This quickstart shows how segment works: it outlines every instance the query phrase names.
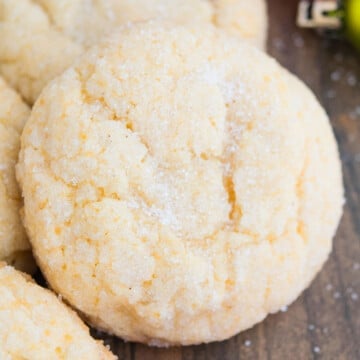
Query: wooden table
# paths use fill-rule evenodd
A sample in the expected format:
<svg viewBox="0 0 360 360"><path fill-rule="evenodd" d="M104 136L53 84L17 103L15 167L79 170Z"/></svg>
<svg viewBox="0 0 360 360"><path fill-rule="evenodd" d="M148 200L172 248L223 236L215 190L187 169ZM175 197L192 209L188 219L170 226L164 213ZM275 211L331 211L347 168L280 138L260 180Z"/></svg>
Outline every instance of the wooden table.
<svg viewBox="0 0 360 360"><path fill-rule="evenodd" d="M351 360L360 359L360 183L360 55L346 44L321 38L311 31L301 30L295 27L296 0L269 0L269 12L271 21L269 41L269 52L285 66L295 73L311 87L330 115L340 147L344 170L344 176L347 195L347 203L341 225L335 240L334 250L325 267L307 291L286 311L268 317L263 323L225 342L200 346L166 349L156 349L136 344L127 344L116 338L104 337L106 342L118 356L120 360L195 360L271 359L276 360L299 359L344 359Z"/></svg>

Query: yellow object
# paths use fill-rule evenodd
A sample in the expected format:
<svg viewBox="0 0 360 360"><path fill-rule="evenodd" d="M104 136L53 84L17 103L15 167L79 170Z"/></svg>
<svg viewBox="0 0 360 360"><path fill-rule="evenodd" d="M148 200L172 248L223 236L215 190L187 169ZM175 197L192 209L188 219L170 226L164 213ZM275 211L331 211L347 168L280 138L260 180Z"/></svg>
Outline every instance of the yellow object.
<svg viewBox="0 0 360 360"><path fill-rule="evenodd" d="M20 210L23 204L20 191L15 176L15 167L18 157L20 145L20 136L24 125L30 113L28 106L22 100L19 95L8 86L0 76L0 261L5 261L19 269L32 273L35 269L35 264L31 254L30 246L20 218Z"/></svg>
<svg viewBox="0 0 360 360"><path fill-rule="evenodd" d="M266 0L214 0L210 1L198 0L109 0L99 1L77 0L0 0L0 74L32 105L47 83L60 74L76 60L78 56L91 46L95 44L105 35L112 32L117 26L133 21L141 21L160 18L175 24L212 24L228 33L245 40L260 48L265 49L267 33Z"/></svg>
<svg viewBox="0 0 360 360"><path fill-rule="evenodd" d="M52 287L90 320L93 325L129 340L144 342L153 345L182 344L186 345L225 339L259 322L267 315L294 301L321 268L331 249L332 239L342 212L343 194L341 168L335 140L326 114L308 88L264 53L209 26L181 27L152 22L133 24L120 28L107 40L84 55L75 65L53 81L38 99L23 133L18 175L25 199L25 221L39 265Z"/></svg>
<svg viewBox="0 0 360 360"><path fill-rule="evenodd" d="M80 320L77 314L58 299L54 293L39 286L29 277L9 266L0 263L0 359L20 359L83 360L117 360L115 356L110 353L100 341L96 341L90 336L88 327Z"/></svg>
<svg viewBox="0 0 360 360"><path fill-rule="evenodd" d="M345 3L345 19L344 17L345 25L345 32L350 41L355 45L359 51L360 49L360 0L347 0Z"/></svg>

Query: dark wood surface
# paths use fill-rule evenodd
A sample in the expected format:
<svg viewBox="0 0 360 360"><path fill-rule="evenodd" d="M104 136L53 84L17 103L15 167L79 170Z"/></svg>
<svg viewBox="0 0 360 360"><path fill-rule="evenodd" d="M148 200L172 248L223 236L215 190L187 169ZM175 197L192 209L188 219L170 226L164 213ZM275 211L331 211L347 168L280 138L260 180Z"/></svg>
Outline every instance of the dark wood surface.
<svg viewBox="0 0 360 360"><path fill-rule="evenodd" d="M335 240L333 252L327 264L308 290L286 311L270 316L261 324L225 342L191 347L164 349L156 349L136 344L126 344L118 339L104 336L105 341L118 356L120 360L240 360L265 359L277 360L298 359L342 359L351 360L360 359L360 201L360 56L350 47L343 43L322 38L313 32L299 29L295 26L296 0L269 0L270 29L269 42L269 52L285 66L306 82L313 90L330 115L339 144L343 165L347 202L343 218Z"/></svg>

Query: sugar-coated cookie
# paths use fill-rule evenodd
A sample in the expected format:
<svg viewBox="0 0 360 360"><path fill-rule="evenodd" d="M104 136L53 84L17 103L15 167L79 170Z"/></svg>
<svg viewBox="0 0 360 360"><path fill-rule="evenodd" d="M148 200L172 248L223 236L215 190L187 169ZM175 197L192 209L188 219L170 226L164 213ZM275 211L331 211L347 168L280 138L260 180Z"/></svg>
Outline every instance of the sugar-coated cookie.
<svg viewBox="0 0 360 360"><path fill-rule="evenodd" d="M213 24L229 33L242 38L261 48L265 47L267 28L266 0L119 0L4 0L0 0L0 73L7 79L9 83L19 91L29 103L33 103L45 85L52 79L63 72L89 45L93 45L104 35L111 32L118 25L131 21L140 21L161 17L171 22L180 23Z"/></svg>
<svg viewBox="0 0 360 360"><path fill-rule="evenodd" d="M77 360L81 359L98 360L117 359L99 341L95 341L89 334L89 330L82 322L77 315L58 299L53 293L35 284L29 277L9 266L0 263L0 359L5 360L21 359L54 360Z"/></svg>
<svg viewBox="0 0 360 360"><path fill-rule="evenodd" d="M80 61L46 88L35 105L23 134L18 173L25 200L25 221L37 259L48 281L75 307L85 313L94 325L124 338L156 345L197 343L225 339L259 322L267 315L292 302L310 282L326 260L342 210L343 196L342 178L337 148L326 114L310 91L297 79L260 51L209 27L191 29L152 23L129 25L84 55Z"/></svg>
<svg viewBox="0 0 360 360"><path fill-rule="evenodd" d="M30 247L26 234L21 221L19 212L22 206L22 199L16 179L15 174L15 167L18 157L20 145L20 136L24 125L30 113L29 109L22 100L0 77L0 261L3 260L15 266L20 269L30 272L35 268L34 261L31 254Z"/></svg>

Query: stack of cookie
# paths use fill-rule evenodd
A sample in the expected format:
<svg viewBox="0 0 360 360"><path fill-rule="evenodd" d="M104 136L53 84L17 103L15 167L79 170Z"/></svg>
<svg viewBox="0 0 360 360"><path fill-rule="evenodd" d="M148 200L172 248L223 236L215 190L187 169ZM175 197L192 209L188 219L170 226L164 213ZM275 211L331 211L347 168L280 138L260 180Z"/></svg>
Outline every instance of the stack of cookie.
<svg viewBox="0 0 360 360"><path fill-rule="evenodd" d="M266 8L263 0L130 0L0 0L0 73L9 85L0 80L0 134L3 139L0 146L0 260L31 273L34 268L31 251L52 290L93 326L125 339L158 346L195 344L225 339L259 322L267 315L294 301L321 268L331 249L332 240L342 212L343 194L341 171L336 143L326 114L310 91L302 83L263 53L266 35ZM49 290L42 288L4 262L0 269L0 359L113 359L109 351L90 337L88 329L70 309ZM32 109L21 100L20 94Z"/></svg>

